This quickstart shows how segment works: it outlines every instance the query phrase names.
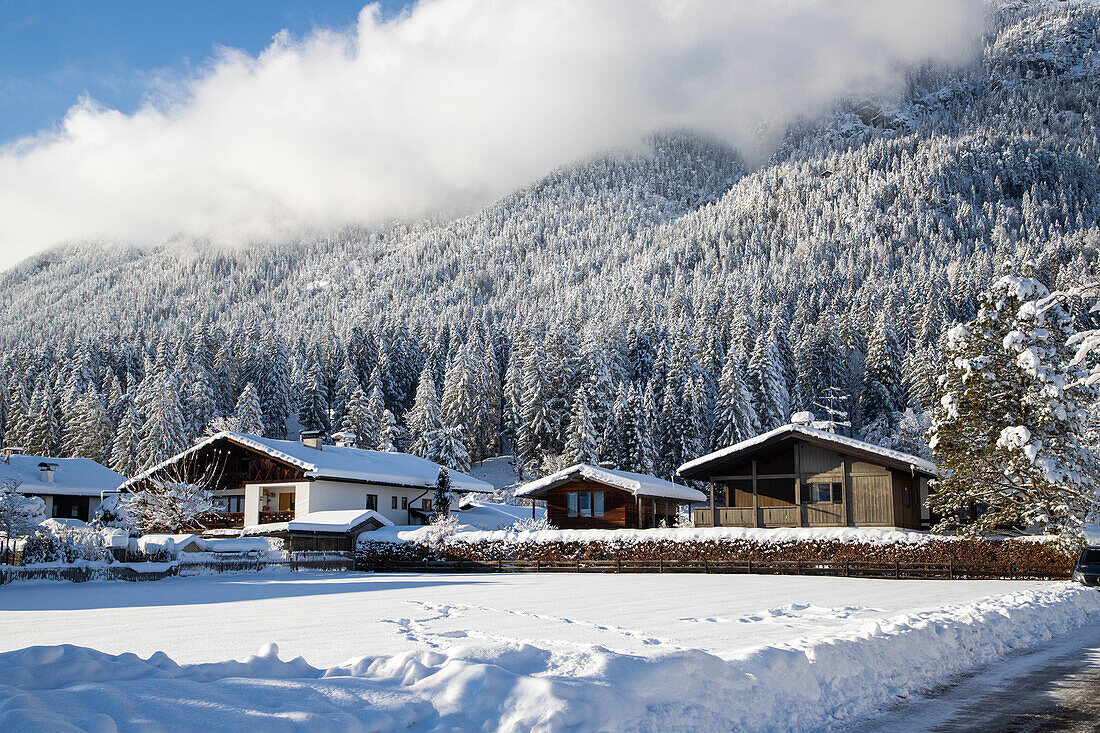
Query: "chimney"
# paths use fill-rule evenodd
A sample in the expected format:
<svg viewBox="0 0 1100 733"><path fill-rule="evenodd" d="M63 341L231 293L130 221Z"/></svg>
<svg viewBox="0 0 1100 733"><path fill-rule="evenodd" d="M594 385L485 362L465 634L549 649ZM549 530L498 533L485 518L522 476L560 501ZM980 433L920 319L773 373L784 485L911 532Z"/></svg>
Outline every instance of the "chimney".
<svg viewBox="0 0 1100 733"><path fill-rule="evenodd" d="M800 411L791 415L790 421L792 425L812 426L815 421L815 417L813 413L808 411Z"/></svg>
<svg viewBox="0 0 1100 733"><path fill-rule="evenodd" d="M337 432L332 435L335 447L356 447L356 434L349 432Z"/></svg>
<svg viewBox="0 0 1100 733"><path fill-rule="evenodd" d="M44 462L39 464L40 472L40 480L45 483L54 483L56 464Z"/></svg>
<svg viewBox="0 0 1100 733"><path fill-rule="evenodd" d="M3 459L4 463L10 463L10 457L13 455L22 455L25 450L21 447L11 446L3 447Z"/></svg>
<svg viewBox="0 0 1100 733"><path fill-rule="evenodd" d="M323 431L312 430L308 431L300 431L300 442L304 445L318 450L322 450L322 439L324 434Z"/></svg>

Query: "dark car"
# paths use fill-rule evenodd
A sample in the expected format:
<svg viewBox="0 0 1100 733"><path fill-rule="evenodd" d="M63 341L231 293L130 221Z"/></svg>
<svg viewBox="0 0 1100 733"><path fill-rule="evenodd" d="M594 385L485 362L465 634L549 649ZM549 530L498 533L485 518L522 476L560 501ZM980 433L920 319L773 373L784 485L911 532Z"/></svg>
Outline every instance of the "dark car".
<svg viewBox="0 0 1100 733"><path fill-rule="evenodd" d="M1095 586L1100 584L1100 546L1091 546L1084 549L1081 554L1078 561L1073 574L1073 579L1088 586Z"/></svg>

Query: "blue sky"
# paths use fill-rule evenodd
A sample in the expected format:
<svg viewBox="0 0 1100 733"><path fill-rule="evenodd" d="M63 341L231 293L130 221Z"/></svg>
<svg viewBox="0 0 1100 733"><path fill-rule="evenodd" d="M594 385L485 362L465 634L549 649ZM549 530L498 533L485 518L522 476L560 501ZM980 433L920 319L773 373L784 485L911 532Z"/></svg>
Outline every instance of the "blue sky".
<svg viewBox="0 0 1100 733"><path fill-rule="evenodd" d="M263 50L277 32L285 28L298 37L316 27L345 28L353 25L366 0L104 0L0 0L0 144L55 126L84 92L104 105L128 113L139 106L152 78L187 75L203 65L217 46L230 46L255 54ZM383 15L398 13L409 0L382 0Z"/></svg>

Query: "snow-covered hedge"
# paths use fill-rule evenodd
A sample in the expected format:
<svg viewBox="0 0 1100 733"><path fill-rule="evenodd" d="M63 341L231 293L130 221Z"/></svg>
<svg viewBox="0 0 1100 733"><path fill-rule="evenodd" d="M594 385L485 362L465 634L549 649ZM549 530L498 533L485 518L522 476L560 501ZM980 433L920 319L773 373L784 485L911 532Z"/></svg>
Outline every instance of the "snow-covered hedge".
<svg viewBox="0 0 1100 733"><path fill-rule="evenodd" d="M451 535L442 544L430 543L424 529L362 535L357 550L357 560L368 567L372 561L427 558L488 561L504 558L545 561L582 559L601 560L642 560L781 561L812 560L881 562L983 564L1013 564L1018 567L1068 569L1073 558L1062 545L1033 538L981 540L936 536L918 532L846 528L743 529L735 528L701 528L691 529L619 530L546 530L530 532L461 532Z"/></svg>

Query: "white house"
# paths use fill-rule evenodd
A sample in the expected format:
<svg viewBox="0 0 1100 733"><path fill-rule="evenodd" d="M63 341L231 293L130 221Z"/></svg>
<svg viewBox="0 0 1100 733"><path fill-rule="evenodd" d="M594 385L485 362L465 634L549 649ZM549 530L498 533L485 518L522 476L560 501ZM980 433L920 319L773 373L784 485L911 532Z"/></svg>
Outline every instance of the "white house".
<svg viewBox="0 0 1100 733"><path fill-rule="evenodd" d="M82 458L56 458L24 454L17 448L5 448L0 454L0 481L10 479L19 485L19 491L27 495L41 497L44 501L47 516L55 518L88 520L106 492L114 491L126 480L122 475L90 459Z"/></svg>
<svg viewBox="0 0 1100 733"><path fill-rule="evenodd" d="M353 510L372 510L396 525L423 524L430 514L440 465L414 455L366 450L343 445L323 445L318 437L304 435L300 441L271 439L248 434L223 432L204 440L180 454L130 479L123 487L130 488L150 478L205 474L213 478L215 500L227 526L245 526L301 520L312 513ZM450 471L452 487L455 493L492 492L493 486L465 474Z"/></svg>

